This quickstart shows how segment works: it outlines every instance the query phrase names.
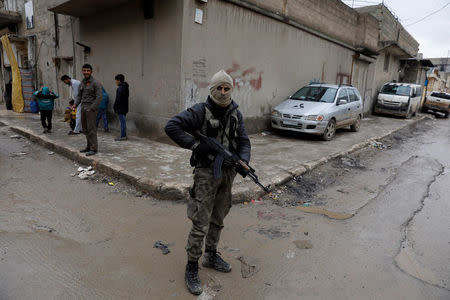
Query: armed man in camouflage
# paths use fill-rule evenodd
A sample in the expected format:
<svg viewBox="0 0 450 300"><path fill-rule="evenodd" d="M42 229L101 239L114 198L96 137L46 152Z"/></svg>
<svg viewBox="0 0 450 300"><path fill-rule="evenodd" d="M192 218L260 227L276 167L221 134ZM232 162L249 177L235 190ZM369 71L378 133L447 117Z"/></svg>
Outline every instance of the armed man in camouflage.
<svg viewBox="0 0 450 300"><path fill-rule="evenodd" d="M219 178L213 167L217 154L206 144L195 138L195 132L198 131L204 135L214 138L233 153L239 155L242 160L248 163L250 159L251 145L245 129L242 114L238 109L238 105L232 100L233 80L225 71L221 70L212 77L210 87L210 94L205 103L199 103L175 116L167 124L165 130L169 137L182 147L193 151L190 162L194 168L194 183L190 191L190 198L188 202L187 214L192 223L192 228L189 234L186 248L188 260L185 273L186 284L191 293L198 295L202 293L198 271L198 261L202 254L203 241L206 235L205 250L202 265L223 272L231 272L231 266L220 257L217 250L224 219L230 210L232 201L232 185L237 172L245 177L249 172L243 168L234 166L226 162L221 163L221 174Z"/></svg>

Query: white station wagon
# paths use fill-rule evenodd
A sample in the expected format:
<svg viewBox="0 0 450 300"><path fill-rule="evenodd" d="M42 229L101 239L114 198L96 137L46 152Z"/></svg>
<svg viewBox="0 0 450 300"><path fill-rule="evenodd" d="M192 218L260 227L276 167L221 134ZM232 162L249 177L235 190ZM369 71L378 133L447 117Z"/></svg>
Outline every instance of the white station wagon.
<svg viewBox="0 0 450 300"><path fill-rule="evenodd" d="M280 104L273 108L271 118L271 124L274 129L283 130L287 130L320 135L325 140L331 140L335 135L336 129L349 126L353 132L359 130L363 113L363 104L358 90L350 85L316 84L311 84L302 88Z"/></svg>

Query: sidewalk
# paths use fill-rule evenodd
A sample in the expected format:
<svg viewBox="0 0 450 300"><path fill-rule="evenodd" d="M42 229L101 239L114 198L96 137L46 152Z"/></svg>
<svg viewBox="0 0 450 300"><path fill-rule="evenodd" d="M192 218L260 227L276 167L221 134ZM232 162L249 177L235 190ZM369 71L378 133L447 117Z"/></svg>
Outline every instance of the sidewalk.
<svg viewBox="0 0 450 300"><path fill-rule="evenodd" d="M192 182L192 169L189 164L190 151L174 146L139 137L131 136L128 141L122 142L113 141L118 134L98 132L99 154L87 158L78 151L86 146L85 136L81 134L73 136L67 135L69 128L68 124L59 121L62 117L54 115L52 134L43 134L39 114L18 114L1 108L0 113L0 124L9 126L16 132L51 150L59 153L84 165L91 165L97 170L120 178L160 199L171 200L184 199ZM285 183L295 175L299 175L333 158L350 153L367 145L374 139L379 139L406 126L413 124L425 118L420 114L417 118L408 120L395 118L373 117L363 120L360 131L356 133L345 130L338 130L335 139L329 142L321 141L315 137L293 135L259 134L251 135L252 151L251 164L264 185L277 185ZM234 202L241 202L261 194L261 190L248 178L243 178L238 175L233 190Z"/></svg>

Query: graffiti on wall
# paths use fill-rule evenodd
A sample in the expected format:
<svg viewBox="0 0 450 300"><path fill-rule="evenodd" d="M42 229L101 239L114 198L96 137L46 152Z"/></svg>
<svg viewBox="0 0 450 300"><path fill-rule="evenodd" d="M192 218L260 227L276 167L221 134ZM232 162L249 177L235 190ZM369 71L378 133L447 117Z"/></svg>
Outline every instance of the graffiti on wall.
<svg viewBox="0 0 450 300"><path fill-rule="evenodd" d="M233 77L234 82L236 89L240 90L245 87L250 87L255 90L258 91L262 88L262 77L263 71L258 71L253 67L242 69L240 65L234 62L233 62L232 66L225 71Z"/></svg>
<svg viewBox="0 0 450 300"><path fill-rule="evenodd" d="M208 67L206 58L200 58L192 62L192 63L190 76L185 79L185 108L191 107L209 94L208 88L209 84L209 73L218 70L209 70ZM231 67L224 70L232 76L235 88L233 93L235 97L241 99L239 100L245 103L250 99L252 92L259 91L262 87L262 77L263 71L257 71L254 67L246 68L242 68L238 63L233 62Z"/></svg>

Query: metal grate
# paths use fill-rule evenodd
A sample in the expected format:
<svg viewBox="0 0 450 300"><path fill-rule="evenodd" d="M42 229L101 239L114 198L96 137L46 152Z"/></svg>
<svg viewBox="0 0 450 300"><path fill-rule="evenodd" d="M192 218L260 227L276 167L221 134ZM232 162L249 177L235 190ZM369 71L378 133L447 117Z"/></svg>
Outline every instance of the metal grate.
<svg viewBox="0 0 450 300"><path fill-rule="evenodd" d="M281 127L287 128L298 129L302 129L302 124L294 125L289 125L281 123Z"/></svg>

